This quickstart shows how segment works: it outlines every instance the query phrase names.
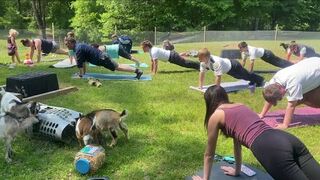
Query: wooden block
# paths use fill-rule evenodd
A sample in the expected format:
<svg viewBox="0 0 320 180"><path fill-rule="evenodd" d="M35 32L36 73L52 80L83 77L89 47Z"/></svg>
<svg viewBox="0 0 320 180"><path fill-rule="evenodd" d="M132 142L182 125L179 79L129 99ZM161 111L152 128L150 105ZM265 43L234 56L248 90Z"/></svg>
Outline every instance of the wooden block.
<svg viewBox="0 0 320 180"><path fill-rule="evenodd" d="M70 86L72 87L69 87L53 91L45 93L44 93L37 95L25 98L22 99L23 102L34 101L38 101L46 99L57 96L58 95L64 95L68 93L73 92L79 90L74 86Z"/></svg>

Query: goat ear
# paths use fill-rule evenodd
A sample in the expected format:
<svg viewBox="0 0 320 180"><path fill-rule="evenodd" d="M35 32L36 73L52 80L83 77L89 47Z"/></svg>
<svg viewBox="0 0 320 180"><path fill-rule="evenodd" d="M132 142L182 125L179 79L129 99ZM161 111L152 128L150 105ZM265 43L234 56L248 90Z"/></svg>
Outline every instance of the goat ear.
<svg viewBox="0 0 320 180"><path fill-rule="evenodd" d="M38 112L37 106L37 102L33 101L30 103L30 110L32 114L37 114Z"/></svg>

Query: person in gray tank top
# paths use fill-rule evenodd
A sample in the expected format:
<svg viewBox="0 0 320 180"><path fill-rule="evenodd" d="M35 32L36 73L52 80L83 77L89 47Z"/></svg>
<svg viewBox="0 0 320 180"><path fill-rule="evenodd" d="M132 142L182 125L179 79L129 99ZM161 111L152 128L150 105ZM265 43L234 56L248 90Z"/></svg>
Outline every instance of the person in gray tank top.
<svg viewBox="0 0 320 180"><path fill-rule="evenodd" d="M33 59L34 51L37 50L37 54L36 52L37 58L37 62L40 62L42 54L41 53L41 52L47 54L51 53L68 55L68 52L62 49L61 50L59 46L55 41L43 39L34 39L32 40L28 39L24 39L20 42L26 47L30 47L30 57L31 61Z"/></svg>
<svg viewBox="0 0 320 180"><path fill-rule="evenodd" d="M306 45L301 44L297 44L295 41L291 41L291 42L287 50L287 60L290 60L292 54L298 57L298 62L304 59L305 58L316 57L320 57L320 54L316 53L314 48L311 47Z"/></svg>

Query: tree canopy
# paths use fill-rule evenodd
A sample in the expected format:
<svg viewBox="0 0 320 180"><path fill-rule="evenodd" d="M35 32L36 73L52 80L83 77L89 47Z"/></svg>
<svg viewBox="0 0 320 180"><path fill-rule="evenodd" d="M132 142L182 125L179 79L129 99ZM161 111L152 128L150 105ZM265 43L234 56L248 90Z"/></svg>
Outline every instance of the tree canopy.
<svg viewBox="0 0 320 180"><path fill-rule="evenodd" d="M187 31L200 30L204 25L210 30L273 30L278 23L282 30L317 31L320 29L320 1L316 0L275 0L271 1L261 0L172 0L65 0L4 0L0 4L0 28L36 29L54 23L56 28L63 29L68 29L73 28L81 38L96 41L108 36L116 29L124 31L136 32L143 31L152 31L156 26L159 31L171 32L169 31ZM45 24L37 19L38 7L34 7L32 4L40 3L43 7L43 19Z"/></svg>

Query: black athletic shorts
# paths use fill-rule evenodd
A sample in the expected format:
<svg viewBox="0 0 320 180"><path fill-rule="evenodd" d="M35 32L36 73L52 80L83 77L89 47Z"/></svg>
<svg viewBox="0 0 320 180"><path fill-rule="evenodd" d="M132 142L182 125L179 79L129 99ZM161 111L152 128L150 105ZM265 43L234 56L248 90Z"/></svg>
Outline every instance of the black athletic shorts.
<svg viewBox="0 0 320 180"><path fill-rule="evenodd" d="M119 56L124 57L122 58L129 59L130 61L131 57L131 54L125 50L123 46L120 44L119 45L119 51L118 52Z"/></svg>
<svg viewBox="0 0 320 180"><path fill-rule="evenodd" d="M118 68L119 64L113 60L109 57L104 55L103 58L102 58L94 65L101 66L102 66L112 71L113 71L117 70L115 69Z"/></svg>

